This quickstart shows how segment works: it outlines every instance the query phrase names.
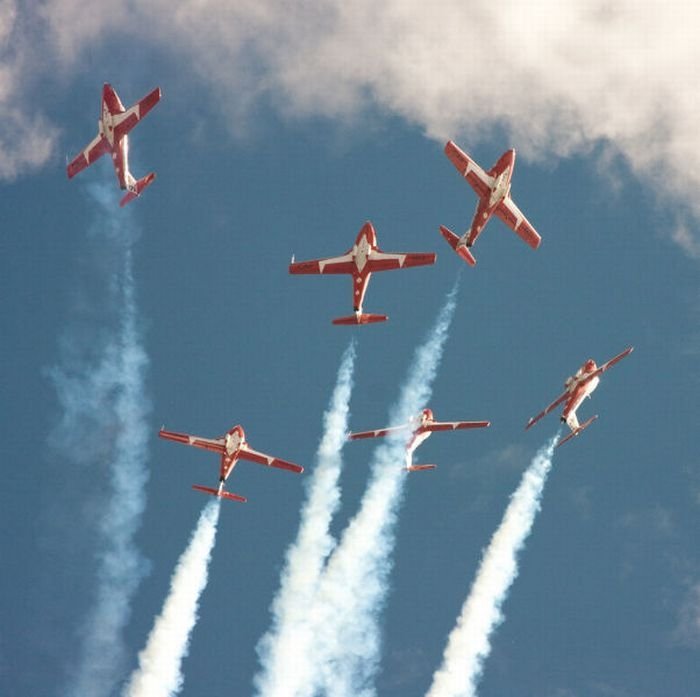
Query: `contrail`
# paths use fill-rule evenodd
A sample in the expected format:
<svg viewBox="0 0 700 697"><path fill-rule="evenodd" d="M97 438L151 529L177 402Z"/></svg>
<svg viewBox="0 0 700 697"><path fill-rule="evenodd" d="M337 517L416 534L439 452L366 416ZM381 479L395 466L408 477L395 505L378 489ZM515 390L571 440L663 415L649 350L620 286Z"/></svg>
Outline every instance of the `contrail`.
<svg viewBox="0 0 700 697"><path fill-rule="evenodd" d="M348 429L349 403L353 385L353 374L356 354L353 340L343 354L335 386L328 409L324 416L324 431L317 453L317 466L308 482L307 499L302 509L300 526L297 538L287 553L279 591L272 605L273 620L271 629L261 638L257 649L263 669L254 681L259 695L263 697L279 697L296 694L310 680L313 658L310 648L313 636L313 629L309 621L309 611L316 593L324 565L335 544L329 530L331 521L340 504L340 489L339 482L342 466L341 450L346 441Z"/></svg>
<svg viewBox="0 0 700 697"><path fill-rule="evenodd" d="M207 504L201 514L188 546L180 557L171 581L170 592L164 603L161 613L156 619L144 649L139 655L139 667L132 675L123 693L124 697L169 697L181 691L184 679L181 669L182 661L188 652L190 635L196 622L199 599L207 583L209 562L214 545L221 502L217 500Z"/></svg>
<svg viewBox="0 0 700 697"><path fill-rule="evenodd" d="M389 588L388 579L392 564L391 555L395 542L395 527L406 475L404 468L406 433L390 436L376 451L370 480L358 512L344 531L340 543L331 556L324 572L312 610L314 644L312 649L315 673L300 695L312 695L321 690L329 697L360 697L375 694L371 683L376 673L380 657L380 637L379 616ZM390 413L390 423L404 423L427 404L456 305L457 280L424 344L418 348L398 401Z"/></svg>
<svg viewBox="0 0 700 697"><path fill-rule="evenodd" d="M79 656L64 692L71 697L107 697L113 693L124 668L126 652L122 632L129 618L131 601L148 565L135 545L134 537L140 525L146 501L147 419L150 408L144 384L148 359L141 343L132 267L132 248L135 238L133 225L116 222L112 208L114 204L99 188L92 187L90 192L99 205L100 218L90 234L99 243L99 256L95 255L94 264L107 263L107 284L100 278L100 288L107 296L104 306L95 309L91 298L87 310L102 317L117 316L118 329L101 326L97 322L68 331L62 338L62 361L48 372L55 386L62 413L60 422L50 435L50 442L73 463L90 467L93 476L99 481L109 478L106 500L101 504L101 515L97 522L97 584L93 605L81 628Z"/></svg>
<svg viewBox="0 0 700 697"><path fill-rule="evenodd" d="M490 636L503 620L502 606L513 582L518 574L518 555L531 531L534 520L540 508L543 489L552 464L553 450L558 439L558 433L537 454L523 476L483 557L475 579L456 624L450 635L444 652L442 665L434 675L432 684L426 697L473 697L483 670L483 665L491 650Z"/></svg>

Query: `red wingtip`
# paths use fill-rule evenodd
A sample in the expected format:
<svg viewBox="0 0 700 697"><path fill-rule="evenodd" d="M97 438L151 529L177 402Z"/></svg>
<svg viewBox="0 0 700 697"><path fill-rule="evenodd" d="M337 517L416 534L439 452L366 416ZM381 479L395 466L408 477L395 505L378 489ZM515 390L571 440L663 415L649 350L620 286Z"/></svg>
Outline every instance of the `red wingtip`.
<svg viewBox="0 0 700 697"><path fill-rule="evenodd" d="M469 250L464 244L460 244L460 238L448 228L441 225L440 228L440 232L448 243L459 256L471 266L476 266L476 260Z"/></svg>
<svg viewBox="0 0 700 697"><path fill-rule="evenodd" d="M589 419L574 430L567 436L558 442L555 447L559 447L573 438L577 436L597 419L599 415L595 415Z"/></svg>
<svg viewBox="0 0 700 697"><path fill-rule="evenodd" d="M139 179L134 185L133 190L130 190L121 200L119 206L123 207L132 200L140 196L147 187L153 182L156 177L156 173L152 172Z"/></svg>
<svg viewBox="0 0 700 697"><path fill-rule="evenodd" d="M238 502L244 503L248 500L242 496L225 491L198 485L192 485L192 489L219 498L224 498Z"/></svg>
<svg viewBox="0 0 700 697"><path fill-rule="evenodd" d="M459 245L456 250L457 254L465 261L471 266L476 266L476 260L469 250L465 245Z"/></svg>
<svg viewBox="0 0 700 697"><path fill-rule="evenodd" d="M430 470L436 469L437 465L433 464L424 464L422 465L411 465L406 468L409 472L425 471Z"/></svg>
<svg viewBox="0 0 700 697"><path fill-rule="evenodd" d="M354 314L349 316L337 318L332 320L332 323L336 325L360 325L374 323L383 322L388 320L388 316L379 314Z"/></svg>

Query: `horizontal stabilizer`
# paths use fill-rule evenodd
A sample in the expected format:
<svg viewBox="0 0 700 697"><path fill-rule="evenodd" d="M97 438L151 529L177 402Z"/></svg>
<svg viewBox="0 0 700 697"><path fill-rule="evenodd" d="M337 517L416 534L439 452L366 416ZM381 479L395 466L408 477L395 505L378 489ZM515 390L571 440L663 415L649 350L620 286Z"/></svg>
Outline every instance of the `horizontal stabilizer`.
<svg viewBox="0 0 700 697"><path fill-rule="evenodd" d="M206 494L212 495L218 498L224 498L243 503L247 502L246 498L229 492L199 485L192 485L193 489Z"/></svg>
<svg viewBox="0 0 700 697"><path fill-rule="evenodd" d="M471 266L476 266L476 260L468 248L465 244L460 244L460 237L446 227L441 225L440 228L440 232L442 235L459 256Z"/></svg>
<svg viewBox="0 0 700 697"><path fill-rule="evenodd" d="M129 190L125 196L120 200L120 207L124 207L129 202L141 195L142 192L152 183L156 176L153 171L142 178L136 181L133 185L129 187Z"/></svg>
<svg viewBox="0 0 700 697"><path fill-rule="evenodd" d="M560 441L558 442L556 448L562 445L571 439L577 436L597 419L599 415L595 415L582 424L577 428L573 430L570 434Z"/></svg>
<svg viewBox="0 0 700 697"><path fill-rule="evenodd" d="M363 314L357 313L349 316L337 318L331 321L334 325L358 325L382 322L387 320L388 316L380 314Z"/></svg>
<svg viewBox="0 0 700 697"><path fill-rule="evenodd" d="M433 464L424 464L420 465L411 465L406 468L409 472L415 472L420 471L431 470L436 469L437 465Z"/></svg>

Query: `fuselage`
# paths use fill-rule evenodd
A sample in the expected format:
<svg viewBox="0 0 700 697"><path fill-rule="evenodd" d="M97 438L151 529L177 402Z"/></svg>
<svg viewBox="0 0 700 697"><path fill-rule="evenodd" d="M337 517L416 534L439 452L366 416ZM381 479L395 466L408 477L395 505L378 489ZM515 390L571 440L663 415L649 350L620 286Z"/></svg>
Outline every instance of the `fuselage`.
<svg viewBox="0 0 700 697"><path fill-rule="evenodd" d="M422 411L420 415L412 419L411 424L413 430L406 446L406 466L410 467L412 463L413 452L433 433L431 431L423 430L423 428L433 422L433 414L431 410L427 408Z"/></svg>
<svg viewBox="0 0 700 697"><path fill-rule="evenodd" d="M225 452L222 456L220 479L221 483L226 480L235 466L237 462L240 451L246 446L245 434L242 426L238 425L230 430L224 437L224 442Z"/></svg>
<svg viewBox="0 0 700 697"><path fill-rule="evenodd" d="M367 263L372 253L377 246L376 234L372 226L364 226L358 235L351 251L356 270L353 274L353 280L354 288L353 292L354 300L354 309L356 314L362 314L362 306L371 274Z"/></svg>
<svg viewBox="0 0 700 697"><path fill-rule="evenodd" d="M514 149L510 149L503 154L488 173L493 179L493 183L489 192L479 199L470 229L465 233L460 242L469 246L473 244L501 202L510 195L511 181L514 169L516 153Z"/></svg>
<svg viewBox="0 0 700 697"><path fill-rule="evenodd" d="M98 124L99 133L106 138L110 146L113 165L121 189L126 189L128 185L133 183L133 177L130 173L128 163L128 135L116 136L114 116L125 112L125 108L115 90L106 83L103 88L101 115Z"/></svg>
<svg viewBox="0 0 700 697"><path fill-rule="evenodd" d="M579 369L575 374L567 379L565 386L570 395L565 405L561 418L562 421L566 422L571 430L575 430L579 425L576 413L585 398L590 397L599 384L600 380L599 376L591 377L597 368L596 362L589 358Z"/></svg>

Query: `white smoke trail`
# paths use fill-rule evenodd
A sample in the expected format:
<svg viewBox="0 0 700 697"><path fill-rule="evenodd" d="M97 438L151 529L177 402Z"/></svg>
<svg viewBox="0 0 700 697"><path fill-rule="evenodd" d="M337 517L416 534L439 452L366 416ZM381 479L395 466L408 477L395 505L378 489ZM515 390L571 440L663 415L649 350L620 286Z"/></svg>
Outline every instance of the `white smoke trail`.
<svg viewBox="0 0 700 697"><path fill-rule="evenodd" d="M196 622L199 599L208 581L208 567L215 541L220 509L220 500L209 502L202 512L189 544L179 560L171 581L170 593L165 601L160 615L156 618L145 647L139 655L139 667L132 675L123 693L124 697L169 697L181 691L184 679L181 669L182 662L188 651L191 632Z"/></svg>
<svg viewBox="0 0 700 697"><path fill-rule="evenodd" d="M537 454L523 476L483 557L475 579L456 624L450 635L444 652L442 666L434 673L433 682L426 697L473 697L476 693L476 686L481 676L484 663L491 651L490 636L503 620L502 605L511 586L518 574L518 555L530 533L536 515L540 509L542 492L552 464L553 450L558 439L558 434L548 442Z"/></svg>
<svg viewBox="0 0 700 697"><path fill-rule="evenodd" d="M358 512L343 533L341 541L329 560L311 613L315 643L312 649L315 673L300 695L312 695L321 688L330 697L360 697L375 693L370 684L375 675L380 656L379 614L389 588L388 578L392 564L390 557L395 543L395 526L406 474L404 469L406 433L388 438L376 451L370 480ZM406 422L420 410L428 401L456 305L456 282L425 342L418 348L398 401L389 416L392 423Z"/></svg>
<svg viewBox="0 0 700 697"><path fill-rule="evenodd" d="M95 309L89 301L89 310L102 318L117 315L119 330L101 327L97 323L67 331L63 338L61 365L49 370L62 411L61 421L50 436L51 443L73 463L90 467L91 475L99 481L108 473L109 487L96 527L98 549L97 586L93 605L82 627L80 654L65 692L72 697L105 697L112 694L123 670L126 653L122 632L129 618L131 600L148 566L135 545L134 537L140 525L146 501L147 417L150 406L145 394L144 377L148 360L141 343L133 277L132 247L135 237L132 226L117 222L112 211L114 203L97 187L90 191L100 205L101 219L92 232L99 245L97 264L106 259L110 265L105 305Z"/></svg>
<svg viewBox="0 0 700 697"><path fill-rule="evenodd" d="M302 510L300 528L296 540L287 553L279 591L272 605L273 623L271 628L260 641L257 649L262 666L262 672L254 679L258 694L265 697L280 697L296 694L311 678L313 656L310 650L313 637L313 628L309 621L309 610L317 591L324 564L335 544L329 530L331 521L338 508L340 500L339 480L342 466L341 450L346 441L348 429L349 403L353 385L353 376L356 353L354 340L344 352L329 407L324 416L324 433L317 452L317 466L308 484L307 500Z"/></svg>

